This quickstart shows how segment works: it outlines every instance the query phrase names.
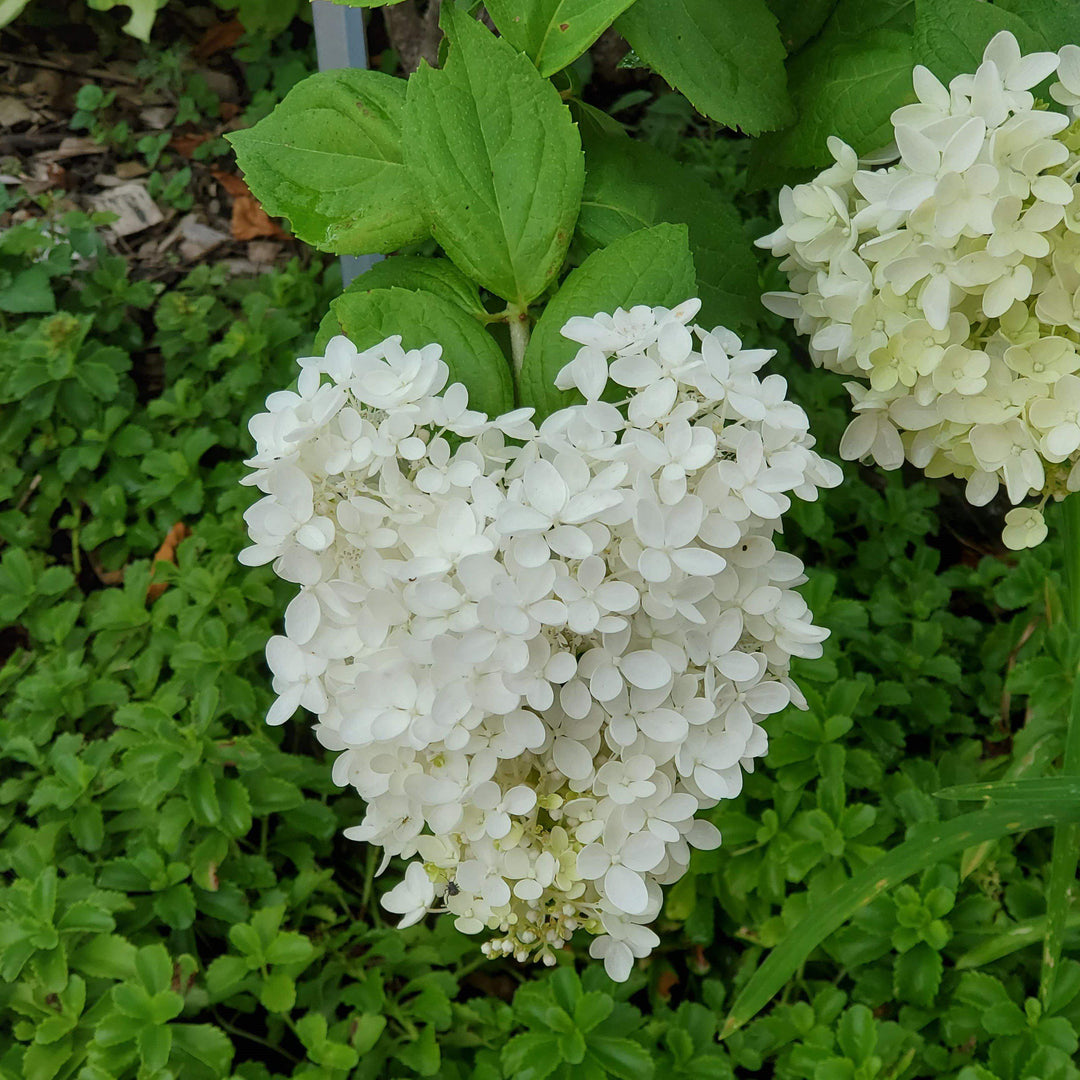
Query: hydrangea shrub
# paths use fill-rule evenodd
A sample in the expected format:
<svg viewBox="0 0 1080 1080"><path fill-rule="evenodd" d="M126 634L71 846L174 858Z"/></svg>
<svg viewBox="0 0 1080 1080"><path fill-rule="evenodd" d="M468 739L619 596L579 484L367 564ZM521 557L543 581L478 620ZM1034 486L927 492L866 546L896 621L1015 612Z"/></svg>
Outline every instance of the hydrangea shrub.
<svg viewBox="0 0 1080 1080"><path fill-rule="evenodd" d="M907 460L933 476L959 476L973 505L988 504L1002 485L1014 506L1034 497L1037 504L1009 511L1002 539L1011 548L1034 546L1046 537L1042 506L1080 488L1080 166L1080 46L1023 55L1013 34L1002 30L988 44L976 72L955 76L946 87L926 66L914 67L915 102L892 113L895 162L881 168L861 167L855 151L836 136L828 141L835 163L808 183L781 190L781 227L758 242L782 258L791 291L766 294L765 304L809 336L810 352L816 364L848 376L855 416L839 445L845 459L869 458L891 470ZM1048 92L1067 112L1048 110L1032 91L1056 73Z"/></svg>

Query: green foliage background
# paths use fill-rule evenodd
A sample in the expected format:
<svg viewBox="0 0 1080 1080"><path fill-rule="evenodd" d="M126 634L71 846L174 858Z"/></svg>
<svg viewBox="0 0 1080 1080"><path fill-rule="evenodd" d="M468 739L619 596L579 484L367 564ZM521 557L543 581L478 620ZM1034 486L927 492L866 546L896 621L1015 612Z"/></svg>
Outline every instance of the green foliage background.
<svg viewBox="0 0 1080 1080"><path fill-rule="evenodd" d="M294 264L252 281L229 280L223 268L201 267L168 292L132 278L87 217L49 211L7 231L0 238L0 738L0 1070L2 1080L442 1078L457 1080L776 1078L780 1080L1075 1080L1080 1014L1080 911L1069 912L1064 962L1047 1006L1036 1001L1051 834L1045 830L1010 837L942 862L869 904L809 957L769 1009L720 1043L715 1036L736 994L807 910L919 827L960 812L932 793L950 785L1049 772L1062 747L1067 641L1051 621L1058 608L1056 540L1007 563L957 542L979 534L958 493L914 476L847 467L844 486L792 511L786 542L811 568L805 596L831 634L824 659L797 670L811 707L770 721L770 753L739 799L710 812L726 840L667 893L658 952L621 987L579 945L551 972L483 960L478 943L437 918L399 933L382 918L377 899L397 878L396 867L377 879L378 853L340 837L362 814L357 798L332 786L328 761L300 721L272 730L262 720L272 697L261 649L278 627L289 586L235 562L244 538L246 423L272 389L287 385L340 287L334 264ZM694 184L711 187L744 245L768 229L772 197L747 192L759 149L704 124L677 95L659 95L637 113L643 173L667 154ZM809 369L802 346L784 325L760 312L747 331L771 349L830 457L847 420L840 380ZM838 6L771 4L796 60L835 30L855 33ZM624 234L595 208L572 256L579 264ZM193 527L173 566L148 561L169 528L181 519ZM894 22L862 37L867 55L919 34ZM160 355L162 389L148 392L147 357ZM778 271L762 262L753 289L780 286ZM600 209L616 176L585 185ZM796 148L808 110L777 138ZM892 19L916 18L925 5L895 4ZM124 571L122 583L104 586L94 568ZM334 306L340 323L371 293ZM170 586L148 605L150 579Z"/></svg>

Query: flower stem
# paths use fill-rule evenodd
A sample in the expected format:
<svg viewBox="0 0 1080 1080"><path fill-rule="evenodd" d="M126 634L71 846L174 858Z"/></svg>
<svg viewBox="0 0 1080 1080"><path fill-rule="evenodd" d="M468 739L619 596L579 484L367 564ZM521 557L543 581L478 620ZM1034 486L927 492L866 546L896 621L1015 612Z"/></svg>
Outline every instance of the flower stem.
<svg viewBox="0 0 1080 1080"><path fill-rule="evenodd" d="M1072 635L1068 654L1072 671L1072 690L1066 729L1062 776L1080 776L1080 667L1077 647L1080 643L1080 494L1067 497L1063 505L1063 533L1066 594L1064 604L1064 617ZM1078 862L1080 858L1080 824L1057 825L1054 833L1047 901L1047 929L1043 952L1039 996L1044 1009L1048 1006L1061 953L1070 903L1070 887L1075 885Z"/></svg>

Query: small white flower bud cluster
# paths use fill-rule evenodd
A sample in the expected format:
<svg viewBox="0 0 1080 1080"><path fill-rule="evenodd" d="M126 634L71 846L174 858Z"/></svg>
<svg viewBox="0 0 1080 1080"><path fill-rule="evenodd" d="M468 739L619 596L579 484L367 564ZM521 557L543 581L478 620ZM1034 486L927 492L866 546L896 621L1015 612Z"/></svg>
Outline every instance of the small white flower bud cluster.
<svg viewBox="0 0 1080 1080"><path fill-rule="evenodd" d="M1013 549L1037 545L1047 535L1041 512L1047 500L1080 488L1080 124L1071 121L1080 105L1080 46L1023 56L1013 35L1002 31L989 43L977 72L956 76L946 89L924 66L913 69L917 101L892 114L899 163L883 169L860 169L854 151L837 138L828 140L835 163L810 183L781 190L782 227L758 242L783 258L792 291L765 295L765 304L808 336L815 363L861 381L848 383L856 415L840 443L845 459L871 458L884 468L897 469L905 458L933 477L950 475L965 479L967 499L985 506L1003 483L1013 504L1038 495L1037 508L1017 508L1007 514L1003 540ZM1037 105L1030 89L1057 71L1050 93L1071 115Z"/></svg>
<svg viewBox="0 0 1080 1080"><path fill-rule="evenodd" d="M643 307L569 321L562 333L582 346L557 383L582 390L587 403L562 409L534 428L528 408L492 420L468 409L465 387L450 384L438 344L406 353L395 336L364 352L337 336L322 357L302 358L298 392L275 392L250 426L258 447L249 481L266 494L245 514L253 544L240 557L249 566L272 562L278 575L300 586L266 652L278 698L266 719L280 725L301 705L317 715L316 737L337 756L333 776L367 800L366 816L346 834L413 861L383 903L409 926L434 909L452 912L462 932L497 931L484 951L549 962L579 926L597 935L590 949L620 981L659 940L647 926L662 906L662 887L685 872L691 848L718 845L719 831L694 813L740 793L742 776L767 749L762 720L802 697L788 676L790 657L818 657L824 637L795 588L804 580L801 561L772 542L792 493L807 500L840 481L840 468L815 454L804 411L788 401L783 377L756 373L772 353L743 349L735 334L686 326L700 306L694 299L673 310Z"/></svg>

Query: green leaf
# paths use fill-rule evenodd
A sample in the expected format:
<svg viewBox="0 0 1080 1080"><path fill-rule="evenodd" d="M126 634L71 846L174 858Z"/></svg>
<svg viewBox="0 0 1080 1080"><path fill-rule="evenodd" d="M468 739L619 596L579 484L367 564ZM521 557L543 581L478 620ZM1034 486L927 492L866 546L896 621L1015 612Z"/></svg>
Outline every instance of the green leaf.
<svg viewBox="0 0 1080 1080"><path fill-rule="evenodd" d="M249 975L251 968L245 960L237 956L225 955L216 958L210 965L206 973L206 988L213 1000L221 1000L229 997Z"/></svg>
<svg viewBox="0 0 1080 1080"><path fill-rule="evenodd" d="M355 1017L356 1028L352 1041L358 1053L363 1054L368 1053L376 1044L387 1024L387 1018L381 1015L365 1013Z"/></svg>
<svg viewBox="0 0 1080 1080"><path fill-rule="evenodd" d="M793 59L789 66L789 88L798 110L798 122L784 131L763 136L752 148L751 164L757 175L771 176L774 170L819 166L830 161L826 139L835 134L861 154L875 150L892 140L891 112L914 97L912 86L912 47L909 33L881 27L854 37L824 34Z"/></svg>
<svg viewBox="0 0 1080 1080"><path fill-rule="evenodd" d="M892 886L963 849L985 840L995 840L1014 833L1080 820L1080 804L1052 809L1017 804L999 808L993 807L959 816L945 823L915 830L911 836L832 893L826 903L814 905L799 923L790 929L781 944L774 948L754 973L735 1001L721 1031L721 1037L725 1037L745 1024L767 1004L815 948L854 914Z"/></svg>
<svg viewBox="0 0 1080 1080"><path fill-rule="evenodd" d="M470 405L491 415L499 415L513 407L513 386L509 365L497 343L472 315L437 295L426 291L391 288L344 294L332 303L332 311L342 330L359 349L368 348L395 334L401 335L403 349L416 349L437 341L443 348L442 360L450 367L450 382L459 381L468 389Z"/></svg>
<svg viewBox="0 0 1080 1080"><path fill-rule="evenodd" d="M614 1005L613 999L607 994L597 991L591 991L583 994L574 1007L574 1022L577 1028L583 1032L591 1031L610 1016Z"/></svg>
<svg viewBox="0 0 1080 1080"><path fill-rule="evenodd" d="M543 76L547 77L562 69L587 50L614 19L629 7L635 0L488 0L485 6L501 35L517 49L527 54Z"/></svg>
<svg viewBox="0 0 1080 1080"><path fill-rule="evenodd" d="M968 972L961 976L955 992L957 1001L973 1006L978 1012L980 1022L988 1033L1000 1035L1018 1034L1027 1026L1024 1012L1012 999L1009 993L998 979L988 974L975 972Z"/></svg>
<svg viewBox="0 0 1080 1080"><path fill-rule="evenodd" d="M268 963L275 964L288 964L305 963L311 958L314 952L314 947L308 938L299 932L290 931L279 933L265 950L265 958Z"/></svg>
<svg viewBox="0 0 1080 1080"><path fill-rule="evenodd" d="M588 1043L588 1052L609 1074L622 1080L650 1080L654 1074L654 1066L651 1056L643 1046L629 1039L606 1036L601 1037L593 1036Z"/></svg>
<svg viewBox="0 0 1080 1080"><path fill-rule="evenodd" d="M133 977L135 973L136 948L124 938L113 934L99 934L74 951L70 959L72 967L87 975L97 978L124 979Z"/></svg>
<svg viewBox="0 0 1080 1080"><path fill-rule="evenodd" d="M172 1036L171 1029L166 1025L148 1025L138 1032L137 1045L140 1057L148 1071L153 1072L164 1068L168 1060L172 1045Z"/></svg>
<svg viewBox="0 0 1080 1080"><path fill-rule="evenodd" d="M234 1052L232 1041L218 1027L208 1024L173 1024L169 1026L173 1034L173 1042L174 1054L183 1053L207 1068L216 1076L227 1075ZM178 1075L185 1075L184 1069L180 1069Z"/></svg>
<svg viewBox="0 0 1080 1080"><path fill-rule="evenodd" d="M789 54L795 53L822 28L832 11L836 6L838 0L767 0L768 6L777 18L781 40Z"/></svg>
<svg viewBox="0 0 1080 1080"><path fill-rule="evenodd" d="M168 952L163 943L141 947L135 958L136 973L149 993L154 994L167 991L172 983L174 968Z"/></svg>
<svg viewBox="0 0 1080 1080"><path fill-rule="evenodd" d="M701 323L710 327L720 324L733 328L754 323L760 311L757 263L736 210L722 195L671 158L647 144L627 138L597 135L586 139L586 180L578 226L579 235L602 247L635 230L663 222L682 223L688 226L690 247L698 274L699 295L702 301Z"/></svg>
<svg viewBox="0 0 1080 1080"><path fill-rule="evenodd" d="M346 69L316 73L294 87L272 113L251 128L228 135L248 185L270 215L288 217L296 236L317 248L341 254L388 252L428 235L421 203L402 162L401 128L406 82L369 70Z"/></svg>
<svg viewBox="0 0 1080 1080"><path fill-rule="evenodd" d="M541 293L560 270L576 222L584 176L580 140L567 108L552 84L542 78L527 59L453 5L443 7L443 22L451 45L446 67L438 71L424 66L409 79L404 126L405 159L414 184L426 200L432 234L464 273L502 298L523 305Z"/></svg>
<svg viewBox="0 0 1080 1080"><path fill-rule="evenodd" d="M267 976L263 981L259 994L259 1000L269 1012L286 1013L293 1009L296 999L296 986L292 977L282 972L274 972Z"/></svg>
<svg viewBox="0 0 1080 1080"><path fill-rule="evenodd" d="M843 1054L857 1064L868 1062L873 1054L877 1043L877 1033L875 1021L871 1010L864 1005L857 1004L846 1010L838 1025L838 1041Z"/></svg>
<svg viewBox="0 0 1080 1080"><path fill-rule="evenodd" d="M11 284L0 290L0 311L19 313L52 312L56 310L55 298L50 285L50 278L47 269L42 266L32 266L17 274Z"/></svg>
<svg viewBox="0 0 1080 1080"><path fill-rule="evenodd" d="M1015 15L1024 21L1043 40L1042 48L1056 51L1065 44L1080 42L1080 6L1070 3L1061 3L1054 0L997 0L995 5Z"/></svg>
<svg viewBox="0 0 1080 1080"><path fill-rule="evenodd" d="M894 963L894 989L900 1000L927 1007L932 1004L942 978L943 964L940 954L924 942L920 942L908 951L897 956Z"/></svg>
<svg viewBox="0 0 1080 1080"><path fill-rule="evenodd" d="M507 1074L517 1080L541 1080L551 1074L560 1063L560 1057L556 1040L551 1036L532 1032L528 1032L511 1038L503 1047L501 1054L502 1065Z"/></svg>
<svg viewBox="0 0 1080 1080"><path fill-rule="evenodd" d="M420 290L432 293L477 316L486 315L477 286L461 273L453 263L446 259L417 256L394 256L380 261L352 281L343 294L397 287L414 291Z"/></svg>
<svg viewBox="0 0 1080 1080"><path fill-rule="evenodd" d="M25 8L30 0L0 0L0 27L4 27L13 21Z"/></svg>
<svg viewBox="0 0 1080 1080"><path fill-rule="evenodd" d="M149 41L150 32L153 26L157 10L165 5L166 0L88 0L88 6L95 10L110 10L118 4L130 8L131 14L121 29L125 32L145 42Z"/></svg>
<svg viewBox="0 0 1080 1080"><path fill-rule="evenodd" d="M179 883L172 886L155 898L154 905L155 914L168 926L177 930L184 930L191 926L195 919L196 911L194 897L190 886L185 883Z"/></svg>
<svg viewBox="0 0 1080 1080"><path fill-rule="evenodd" d="M549 303L533 331L524 360L520 381L522 404L534 406L540 418L581 398L573 392L555 390L555 376L574 356L580 346L561 336L562 326L574 315L592 316L601 311L610 312L621 306L627 309L636 304L671 307L695 295L696 285L695 272L687 241L687 228L681 225L663 224L638 230L591 254L565 281Z"/></svg>
<svg viewBox="0 0 1080 1080"><path fill-rule="evenodd" d="M718 122L753 135L789 124L795 117L787 90L784 66L785 52L774 15L763 0L639 0L617 20L616 29L627 39L638 56L686 97L698 111Z"/></svg>
<svg viewBox="0 0 1080 1080"><path fill-rule="evenodd" d="M984 48L995 34L1006 29L1015 35L1023 52L1037 51L1047 47L1041 36L1022 18L998 4L989 4L981 0L916 0L916 16L914 36L914 59L924 65L946 84L958 73L974 73L981 61Z"/></svg>
<svg viewBox="0 0 1080 1080"><path fill-rule="evenodd" d="M434 1026L425 1026L421 1031L417 1039L399 1048L395 1054L397 1058L420 1075L426 1077L438 1075L441 1063L441 1052L435 1036Z"/></svg>
<svg viewBox="0 0 1080 1080"><path fill-rule="evenodd" d="M115 926L115 921L109 913L101 909L99 905L91 901L77 901L65 910L56 923L58 929L64 931L80 931L97 934L110 932Z"/></svg>

